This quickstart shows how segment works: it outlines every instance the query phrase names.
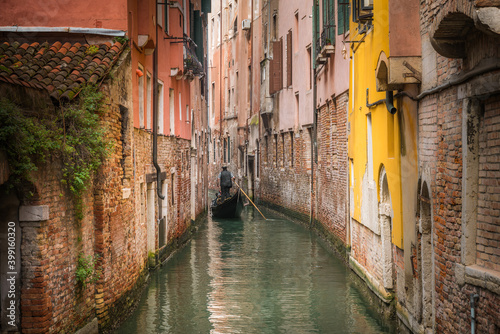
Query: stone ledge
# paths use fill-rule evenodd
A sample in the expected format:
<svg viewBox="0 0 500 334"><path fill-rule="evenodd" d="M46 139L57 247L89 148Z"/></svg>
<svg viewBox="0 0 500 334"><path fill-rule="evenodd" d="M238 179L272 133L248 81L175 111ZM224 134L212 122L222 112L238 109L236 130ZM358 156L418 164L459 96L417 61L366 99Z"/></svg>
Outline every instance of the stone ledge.
<svg viewBox="0 0 500 334"><path fill-rule="evenodd" d="M96 318L94 318L91 322L87 324L82 328L76 332L74 333L77 334L97 334L98 332L98 319Z"/></svg>
<svg viewBox="0 0 500 334"><path fill-rule="evenodd" d="M42 205L38 206L21 206L19 209L19 220L22 222L27 222L44 221L49 219L49 206L47 205Z"/></svg>
<svg viewBox="0 0 500 334"><path fill-rule="evenodd" d="M455 269L456 278L459 285L469 284L483 288L491 291L495 293L500 295L500 272L484 268L477 265L465 266L461 264L456 264Z"/></svg>
<svg viewBox="0 0 500 334"><path fill-rule="evenodd" d="M364 281L365 281L368 287L384 302L388 304L394 299L394 295L386 290L383 285L378 282L362 265L351 256L349 256L349 265L352 270Z"/></svg>

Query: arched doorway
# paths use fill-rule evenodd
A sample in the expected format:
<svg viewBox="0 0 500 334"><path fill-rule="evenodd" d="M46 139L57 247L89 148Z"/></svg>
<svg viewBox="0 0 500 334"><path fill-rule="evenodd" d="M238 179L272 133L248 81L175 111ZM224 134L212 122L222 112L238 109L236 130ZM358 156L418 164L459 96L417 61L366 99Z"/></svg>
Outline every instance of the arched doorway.
<svg viewBox="0 0 500 334"><path fill-rule="evenodd" d="M379 208L379 218L381 233L382 256L383 284L385 289L393 289L394 287L392 245L391 237L392 233L392 208L391 199L385 167L383 165L380 170L379 183L379 193L380 197Z"/></svg>

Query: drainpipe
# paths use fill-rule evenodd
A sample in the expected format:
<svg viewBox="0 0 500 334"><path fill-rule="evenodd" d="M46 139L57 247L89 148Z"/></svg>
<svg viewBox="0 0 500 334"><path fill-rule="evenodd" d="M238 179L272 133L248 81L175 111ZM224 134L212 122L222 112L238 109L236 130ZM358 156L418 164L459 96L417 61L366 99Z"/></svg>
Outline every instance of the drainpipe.
<svg viewBox="0 0 500 334"><path fill-rule="evenodd" d="M165 197L161 192L161 169L158 163L157 158L157 151L158 111L158 35L157 28L155 25L155 35L156 41L155 48L153 54L153 163L156 170L157 176L157 194L160 199L165 199ZM161 217L161 205L159 201L158 203L159 211Z"/></svg>
<svg viewBox="0 0 500 334"><path fill-rule="evenodd" d="M393 104L393 91L386 91L386 98L385 102L388 112L394 115L397 111Z"/></svg>
<svg viewBox="0 0 500 334"><path fill-rule="evenodd" d="M393 91L386 91L386 97L385 99L381 99L372 103L369 103L369 90L367 87L366 92L366 107L369 108L376 106L380 104L385 103L387 109L389 113L394 114L397 112L397 108L394 107L393 100L394 94L393 96Z"/></svg>
<svg viewBox="0 0 500 334"><path fill-rule="evenodd" d="M315 146L314 148L316 137L316 130L317 123L316 125L317 113L316 107L317 93L317 82L316 84L317 74L316 68L314 65L313 72L313 127L311 135L311 177L310 200L310 221L309 223L311 227L313 222L314 208L313 210L314 205L313 201L314 183L314 176Z"/></svg>
<svg viewBox="0 0 500 334"><path fill-rule="evenodd" d="M476 332L476 323L475 306L476 300L480 299L478 294L471 294L470 297L471 315L471 334L475 334Z"/></svg>

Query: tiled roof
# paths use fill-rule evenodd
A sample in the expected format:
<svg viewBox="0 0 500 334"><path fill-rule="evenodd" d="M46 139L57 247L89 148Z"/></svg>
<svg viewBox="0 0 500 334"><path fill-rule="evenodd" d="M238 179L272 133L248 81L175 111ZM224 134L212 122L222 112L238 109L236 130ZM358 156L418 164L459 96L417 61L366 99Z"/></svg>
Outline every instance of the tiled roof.
<svg viewBox="0 0 500 334"><path fill-rule="evenodd" d="M65 43L57 42L50 44L46 42L42 44L36 43L30 44L26 43L22 44L15 42L11 44L4 41L0 46L0 81L23 86L47 90L51 97L57 100L71 100L83 87L87 83L96 83L107 74L125 47L119 42L94 45L75 43Z"/></svg>

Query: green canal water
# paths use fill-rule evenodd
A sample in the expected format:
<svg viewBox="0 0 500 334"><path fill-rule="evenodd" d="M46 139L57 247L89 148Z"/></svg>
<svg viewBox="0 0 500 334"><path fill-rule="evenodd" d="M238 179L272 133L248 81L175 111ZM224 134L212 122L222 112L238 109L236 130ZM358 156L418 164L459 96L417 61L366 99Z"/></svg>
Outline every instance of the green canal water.
<svg viewBox="0 0 500 334"><path fill-rule="evenodd" d="M384 323L379 316L378 309L367 302L353 280L353 274L324 245L315 235L302 226L281 218L272 217L272 213L264 211L265 216L275 218L265 221L252 207L245 207L241 219L227 220L218 220L207 218L189 244L175 254L159 269L151 273L151 281L135 311L116 333L281 333L395 333L394 324Z"/></svg>

